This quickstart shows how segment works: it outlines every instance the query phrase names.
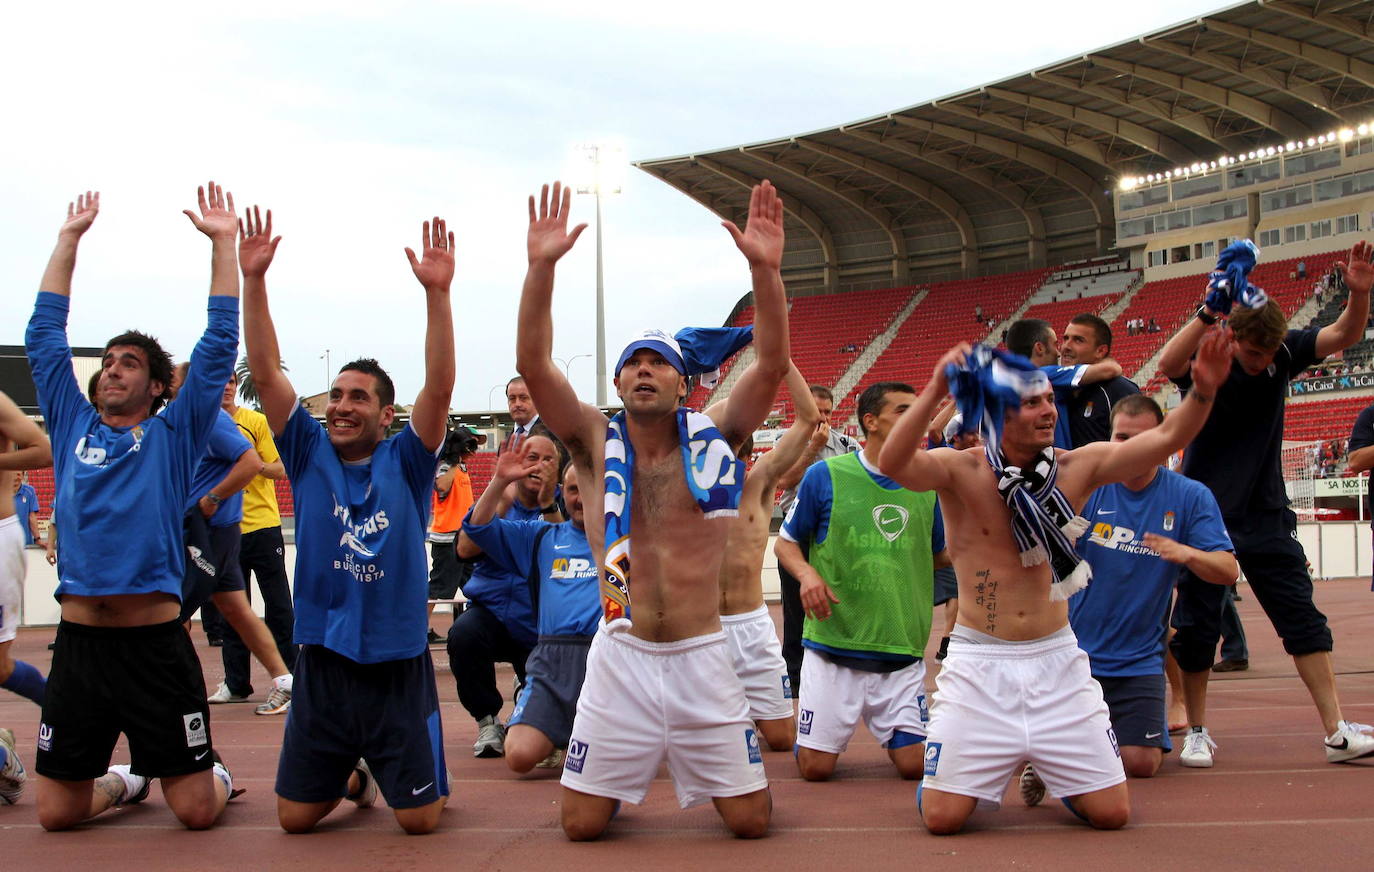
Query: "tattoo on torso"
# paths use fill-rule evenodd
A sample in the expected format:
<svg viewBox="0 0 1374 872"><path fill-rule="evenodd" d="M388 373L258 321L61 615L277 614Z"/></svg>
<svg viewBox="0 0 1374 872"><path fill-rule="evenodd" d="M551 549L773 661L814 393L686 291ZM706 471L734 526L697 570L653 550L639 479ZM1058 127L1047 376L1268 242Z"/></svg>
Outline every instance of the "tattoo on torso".
<svg viewBox="0 0 1374 872"><path fill-rule="evenodd" d="M979 580L975 586L975 604L985 609L985 632L994 633L996 629L997 607L997 594L998 582L990 579L990 570L982 570L975 573Z"/></svg>

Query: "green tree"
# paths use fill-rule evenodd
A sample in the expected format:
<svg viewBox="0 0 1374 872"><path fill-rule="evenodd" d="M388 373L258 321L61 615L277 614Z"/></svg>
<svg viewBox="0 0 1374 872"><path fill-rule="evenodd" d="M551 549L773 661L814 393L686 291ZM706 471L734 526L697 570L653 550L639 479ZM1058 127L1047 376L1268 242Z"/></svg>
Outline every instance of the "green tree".
<svg viewBox="0 0 1374 872"><path fill-rule="evenodd" d="M256 410L261 411L259 395L245 354L239 361L236 367L236 373L238 380L238 393L243 402L251 406ZM282 371L289 371L289 367L282 361L281 366Z"/></svg>

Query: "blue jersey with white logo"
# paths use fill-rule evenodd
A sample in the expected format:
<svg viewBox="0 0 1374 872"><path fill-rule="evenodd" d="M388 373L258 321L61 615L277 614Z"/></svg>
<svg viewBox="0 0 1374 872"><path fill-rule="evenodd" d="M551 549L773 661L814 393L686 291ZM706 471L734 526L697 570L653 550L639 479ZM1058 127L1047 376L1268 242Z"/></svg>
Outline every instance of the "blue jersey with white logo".
<svg viewBox="0 0 1374 872"><path fill-rule="evenodd" d="M1068 450L1073 448L1069 417L1068 403L1073 396L1087 368L1086 365L1073 365L1067 366L1049 365L1040 367L1041 371L1045 373L1049 380L1054 393L1057 414L1054 441L1056 447Z"/></svg>
<svg viewBox="0 0 1374 872"><path fill-rule="evenodd" d="M61 295L40 291L26 336L28 358L52 445L55 485L55 520L63 538L57 595L105 596L162 592L180 598L184 565L182 522L194 472L220 409L224 385L233 371L238 343L238 299L231 296L210 296L208 304L208 327L191 354L189 374L178 399L163 412L128 428L104 425L75 376L65 330L70 300Z"/></svg>
<svg viewBox="0 0 1374 872"><path fill-rule="evenodd" d="M294 641L298 644L320 644L361 664L411 658L426 651L428 559L425 550L425 524L438 450L427 450L412 425L378 444L368 460L347 463L338 456L323 426L298 406L275 441L293 488L296 521L295 622Z"/></svg>
<svg viewBox="0 0 1374 872"><path fill-rule="evenodd" d="M490 523L478 526L465 520L463 530L493 562L522 579L528 579L532 566L537 565L540 579L538 633L542 636L591 636L596 632L602 613L599 589L599 572L584 531L568 521L553 526L544 521L516 521L494 518ZM532 547L542 528L549 531L540 540L537 556Z"/></svg>
<svg viewBox="0 0 1374 872"><path fill-rule="evenodd" d="M1107 677L1123 677L1160 674L1164 669L1163 642L1171 595L1182 568L1143 546L1143 535L1151 532L1207 552L1234 550L1215 499L1204 485L1160 467L1154 480L1138 493L1118 483L1099 487L1090 497L1081 514L1090 521L1090 530L1079 539L1076 550L1094 569L1090 585L1069 599L1069 620L1081 648L1089 655L1092 674Z"/></svg>
<svg viewBox="0 0 1374 872"><path fill-rule="evenodd" d="M14 497L15 511L20 520L20 525L24 533L26 546L34 544L33 536L30 527L30 516L40 511L39 499L32 485L24 482L19 488Z"/></svg>
<svg viewBox="0 0 1374 872"><path fill-rule="evenodd" d="M473 572L463 589L464 596L471 602L481 605L497 616L514 639L523 645L531 647L537 642L538 630L525 574L517 572L483 554L475 563ZM508 521L543 521L538 507L529 508L514 499L502 518Z"/></svg>
<svg viewBox="0 0 1374 872"><path fill-rule="evenodd" d="M240 458L251 446L231 417L221 408L210 435L206 450L194 474L190 498L186 507L187 511L198 510L198 502L224 478ZM240 490L223 500L209 520L209 526L216 527L238 525L242 518L243 494Z"/></svg>

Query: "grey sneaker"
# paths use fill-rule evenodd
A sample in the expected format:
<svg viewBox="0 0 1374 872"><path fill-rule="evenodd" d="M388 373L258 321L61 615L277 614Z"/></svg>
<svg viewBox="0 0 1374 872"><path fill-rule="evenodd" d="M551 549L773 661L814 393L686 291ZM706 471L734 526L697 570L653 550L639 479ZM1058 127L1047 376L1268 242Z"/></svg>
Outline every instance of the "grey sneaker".
<svg viewBox="0 0 1374 872"><path fill-rule="evenodd" d="M498 722L494 716L488 716L478 721L479 732L473 747L475 758L498 758L504 756L504 744L505 728Z"/></svg>
<svg viewBox="0 0 1374 872"><path fill-rule="evenodd" d="M536 768L547 769L556 769L561 768L566 753L563 749L556 749L545 758L536 764Z"/></svg>
<svg viewBox="0 0 1374 872"><path fill-rule="evenodd" d="M1046 786L1034 770L1031 764L1027 763L1020 775L1018 780L1021 797L1026 807L1033 807L1042 802L1046 794Z"/></svg>
<svg viewBox="0 0 1374 872"><path fill-rule="evenodd" d="M365 760L360 758L355 768L360 780L358 792L346 795L346 799L354 803L360 808L366 808L374 805L378 795L378 786Z"/></svg>
<svg viewBox="0 0 1374 872"><path fill-rule="evenodd" d="M291 699L291 691L274 686L264 702L254 709L256 715L276 715L285 714L290 707Z"/></svg>
<svg viewBox="0 0 1374 872"><path fill-rule="evenodd" d="M1374 735L1370 735L1370 728L1365 725L1344 721L1339 722L1338 730L1325 740L1325 746L1328 763L1343 762L1367 756L1374 755Z"/></svg>
<svg viewBox="0 0 1374 872"><path fill-rule="evenodd" d="M248 696L235 694L231 692L226 683L221 682L216 691L207 698L207 702L211 704L240 703L248 701Z"/></svg>
<svg viewBox="0 0 1374 872"><path fill-rule="evenodd" d="M7 752L6 764L0 771L0 804L16 804L23 792L27 777L26 770L17 752L12 730L0 728L0 744Z"/></svg>
<svg viewBox="0 0 1374 872"><path fill-rule="evenodd" d="M1184 746L1180 754L1180 762L1184 767L1199 768L1211 768L1214 764L1214 753L1217 747L1216 743L1212 740L1206 727L1192 727L1185 736Z"/></svg>

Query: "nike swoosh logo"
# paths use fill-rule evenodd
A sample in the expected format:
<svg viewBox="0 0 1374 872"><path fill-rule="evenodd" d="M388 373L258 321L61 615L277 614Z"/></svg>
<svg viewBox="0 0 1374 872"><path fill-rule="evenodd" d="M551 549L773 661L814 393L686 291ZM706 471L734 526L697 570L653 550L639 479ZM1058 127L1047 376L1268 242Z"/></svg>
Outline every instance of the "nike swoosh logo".
<svg viewBox="0 0 1374 872"><path fill-rule="evenodd" d="M1154 733L1146 733L1144 737L1147 739L1157 738L1161 736L1161 732L1156 732Z"/></svg>
<svg viewBox="0 0 1374 872"><path fill-rule="evenodd" d="M1336 750L1346 750L1349 746L1348 738L1343 737L1339 745L1332 744L1328 741L1327 746Z"/></svg>
<svg viewBox="0 0 1374 872"><path fill-rule="evenodd" d="M411 792L413 796L417 796L426 790L434 785L433 780L425 785L419 788L413 789Z"/></svg>
<svg viewBox="0 0 1374 872"><path fill-rule="evenodd" d="M572 547L571 544L558 545L557 544L554 546L555 550L563 550Z"/></svg>
<svg viewBox="0 0 1374 872"><path fill-rule="evenodd" d="M194 760L198 761L204 758L209 752L209 750L206 750L195 756Z"/></svg>
<svg viewBox="0 0 1374 872"><path fill-rule="evenodd" d="M1097 514L1114 514L1116 510L1103 510L1099 509Z"/></svg>

